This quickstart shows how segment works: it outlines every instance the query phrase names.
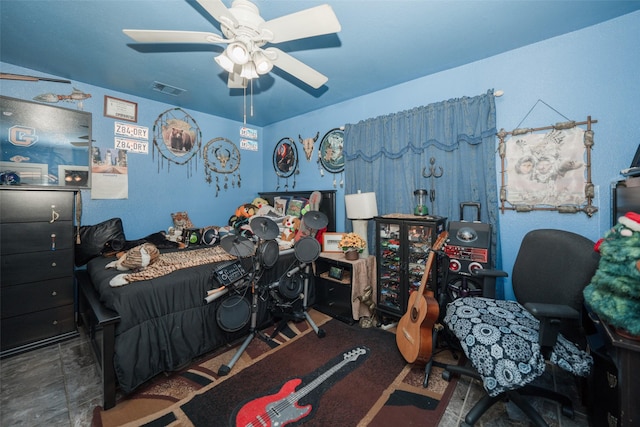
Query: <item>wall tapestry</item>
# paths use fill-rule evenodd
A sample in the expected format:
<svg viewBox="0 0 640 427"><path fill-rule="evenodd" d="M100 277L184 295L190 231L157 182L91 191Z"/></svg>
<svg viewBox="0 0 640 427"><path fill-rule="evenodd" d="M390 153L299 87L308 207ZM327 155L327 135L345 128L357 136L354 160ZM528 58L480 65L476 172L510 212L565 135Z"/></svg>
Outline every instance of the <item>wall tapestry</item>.
<svg viewBox="0 0 640 427"><path fill-rule="evenodd" d="M164 166L164 159L167 160L168 171L171 163L182 165L189 163L192 159L196 159L195 166L197 170L197 160L201 144L201 133L199 127L193 118L187 113L180 108L173 108L160 114L154 124L153 129L153 155L155 159L156 149L159 155L158 160L158 171ZM190 177L192 173L192 165L187 170L187 176Z"/></svg>
<svg viewBox="0 0 640 427"><path fill-rule="evenodd" d="M211 172L224 175L224 181L223 186L224 190L228 190L229 180L231 176L231 186L241 188L241 178L239 170L240 162L240 152L236 145L231 141L223 137L219 137L213 139L206 143L203 149L203 154L205 167L206 181L210 184L213 182ZM218 174L215 178L216 188L216 198L221 188Z"/></svg>
<svg viewBox="0 0 640 427"><path fill-rule="evenodd" d="M284 137L277 143L273 153L273 163L274 169L278 177L278 181L276 191L278 191L280 187L280 178L286 178L284 189L288 192L288 186L289 178L293 175L293 184L292 188L295 189L296 184L295 175L299 173L298 165L299 161L297 148L292 138Z"/></svg>
<svg viewBox="0 0 640 427"><path fill-rule="evenodd" d="M586 122L569 121L542 128L522 128L507 132L502 129L496 134L499 138L499 154L501 158L502 178L500 194L501 210L514 210L518 212L527 212L535 210L546 210L570 213L584 212L590 217L599 209L592 205L594 195L594 187L591 181L591 150L594 140L591 124L598 123L589 116ZM586 130L578 126L587 125Z"/></svg>

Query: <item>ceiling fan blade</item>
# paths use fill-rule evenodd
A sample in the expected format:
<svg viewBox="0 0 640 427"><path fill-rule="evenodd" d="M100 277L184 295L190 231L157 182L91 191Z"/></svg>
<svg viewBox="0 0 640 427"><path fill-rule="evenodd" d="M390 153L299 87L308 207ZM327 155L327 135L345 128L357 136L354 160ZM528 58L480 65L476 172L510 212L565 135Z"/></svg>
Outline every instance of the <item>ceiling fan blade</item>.
<svg viewBox="0 0 640 427"><path fill-rule="evenodd" d="M267 30L273 34L273 39L267 41L273 43L278 43L310 37L339 32L341 30L341 26L332 8L327 4L319 6L273 19L266 22L259 27L263 30Z"/></svg>
<svg viewBox="0 0 640 427"><path fill-rule="evenodd" d="M196 0L200 6L204 8L215 20L228 26L236 28L239 24L237 20L231 13L225 5L221 0Z"/></svg>
<svg viewBox="0 0 640 427"><path fill-rule="evenodd" d="M228 82L228 87L232 89L239 89L246 88L247 86L247 80L239 75L240 74L233 73L229 73Z"/></svg>
<svg viewBox="0 0 640 427"><path fill-rule="evenodd" d="M327 77L281 50L273 47L265 49L273 65L290 74L303 82L316 89L320 87L328 81Z"/></svg>
<svg viewBox="0 0 640 427"><path fill-rule="evenodd" d="M124 29L122 32L137 42L146 43L228 43L229 41L222 36L214 33L206 32L182 31L160 30L138 30Z"/></svg>

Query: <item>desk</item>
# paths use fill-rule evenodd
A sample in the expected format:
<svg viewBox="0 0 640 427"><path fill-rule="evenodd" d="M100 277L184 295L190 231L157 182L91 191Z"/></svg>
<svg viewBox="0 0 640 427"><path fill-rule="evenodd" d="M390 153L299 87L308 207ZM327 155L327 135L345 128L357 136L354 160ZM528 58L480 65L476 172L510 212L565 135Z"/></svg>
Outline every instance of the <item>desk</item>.
<svg viewBox="0 0 640 427"><path fill-rule="evenodd" d="M376 300L376 257L372 255L352 261L345 259L344 254L338 253L322 252L319 257L314 263L314 272L316 277L318 297L316 303L322 308L328 306L331 312L336 312L348 316L349 310L351 319L358 321L361 317L370 317L369 309L360 303L357 297L363 294L365 288L370 285L373 291L372 299ZM327 272L332 265L344 268L343 279L339 280L329 278ZM334 283L337 287L337 292L331 295L326 287L334 288Z"/></svg>

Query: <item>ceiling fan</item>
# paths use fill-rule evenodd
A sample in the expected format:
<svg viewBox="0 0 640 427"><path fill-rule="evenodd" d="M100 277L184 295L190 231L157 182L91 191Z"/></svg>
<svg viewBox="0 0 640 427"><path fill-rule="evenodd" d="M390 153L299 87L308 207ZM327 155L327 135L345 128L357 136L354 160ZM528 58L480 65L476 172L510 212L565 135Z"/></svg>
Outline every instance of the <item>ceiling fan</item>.
<svg viewBox="0 0 640 427"><path fill-rule="evenodd" d="M207 32L159 30L141 30L123 29L124 33L135 41L145 43L196 43L227 44L225 51L214 59L221 67L229 73L228 84L229 88L246 88L249 81L269 72L274 66L316 89L320 87L328 81L327 77L276 47L262 48L268 43L273 44L339 32L342 28L331 6L325 4L266 21L260 16L258 7L247 0L234 0L228 9L221 0L196 0L212 17L220 23L223 35Z"/></svg>

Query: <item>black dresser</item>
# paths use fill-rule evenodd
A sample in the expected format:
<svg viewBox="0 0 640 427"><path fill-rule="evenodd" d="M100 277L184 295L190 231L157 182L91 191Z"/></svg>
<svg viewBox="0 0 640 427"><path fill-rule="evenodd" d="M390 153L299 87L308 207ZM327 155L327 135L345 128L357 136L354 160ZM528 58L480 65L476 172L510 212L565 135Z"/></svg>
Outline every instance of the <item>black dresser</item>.
<svg viewBox="0 0 640 427"><path fill-rule="evenodd" d="M74 204L76 191L58 190L21 189L5 187L0 190L0 241L1 267L0 356L4 357L35 348L76 335L74 299Z"/></svg>

